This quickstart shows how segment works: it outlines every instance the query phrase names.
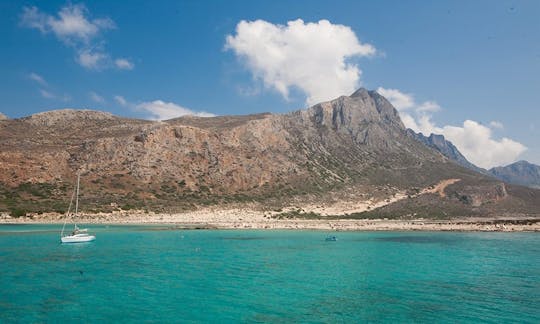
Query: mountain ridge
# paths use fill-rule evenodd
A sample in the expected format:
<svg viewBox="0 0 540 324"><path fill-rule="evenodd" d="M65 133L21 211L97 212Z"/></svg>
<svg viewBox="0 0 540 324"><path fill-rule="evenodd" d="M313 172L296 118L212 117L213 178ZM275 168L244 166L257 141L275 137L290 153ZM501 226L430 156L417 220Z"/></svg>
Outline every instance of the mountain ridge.
<svg viewBox="0 0 540 324"><path fill-rule="evenodd" d="M486 170L475 165L468 160L459 150L453 143L447 140L443 135L431 133L428 137L422 133L417 133L410 129L408 129L409 134L421 142L428 146L433 148L438 151L445 156L462 166L469 169L479 173L488 175L490 173Z"/></svg>
<svg viewBox="0 0 540 324"><path fill-rule="evenodd" d="M527 161L522 160L505 166L497 167L489 169L488 172L494 176L502 180L507 182L530 187L540 189L540 166L530 163Z"/></svg>
<svg viewBox="0 0 540 324"><path fill-rule="evenodd" d="M445 188L445 196L434 195L434 201L443 202L462 215L487 215L502 211L529 214L537 202L524 199L526 194L521 192L515 197L500 188L502 183L462 167L409 134L402 122L396 109L383 97L374 91L359 89L355 93L315 105L307 109L284 114L260 114L241 116L198 117L187 116L159 122L118 117L102 112L64 110L4 121L0 125L0 210L24 209L35 212L65 209L74 173L80 172L87 205L94 210L113 210L117 207L172 211L195 209L202 205L256 204L261 208L280 208L293 205L327 204L348 200L379 206L377 202L394 201L392 197L409 194L411 200L420 199L414 192L430 192L421 190L447 179L461 179ZM497 202L499 198L512 203L505 207Z"/></svg>
<svg viewBox="0 0 540 324"><path fill-rule="evenodd" d="M444 135L432 134L426 136L421 133L417 133L408 128L408 133L419 141L436 150L445 156L462 166L469 169L482 174L487 175L512 184L525 186L538 189L540 188L540 166L522 160L505 166L494 167L488 170L478 167L467 160L453 143L445 139Z"/></svg>

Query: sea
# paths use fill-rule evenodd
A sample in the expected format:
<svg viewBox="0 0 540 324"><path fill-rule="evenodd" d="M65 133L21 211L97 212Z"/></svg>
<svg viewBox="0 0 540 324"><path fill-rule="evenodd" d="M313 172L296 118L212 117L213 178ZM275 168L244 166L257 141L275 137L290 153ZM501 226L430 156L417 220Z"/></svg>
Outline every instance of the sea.
<svg viewBox="0 0 540 324"><path fill-rule="evenodd" d="M0 323L56 323L68 321L118 323L227 323L231 322L312 323L540 323L540 233L420 232L349 232L250 230L185 230L170 226L123 226L89 225L89 231L98 237L95 242L78 244L60 244L60 225L0 225ZM337 241L325 241L328 235L336 235Z"/></svg>

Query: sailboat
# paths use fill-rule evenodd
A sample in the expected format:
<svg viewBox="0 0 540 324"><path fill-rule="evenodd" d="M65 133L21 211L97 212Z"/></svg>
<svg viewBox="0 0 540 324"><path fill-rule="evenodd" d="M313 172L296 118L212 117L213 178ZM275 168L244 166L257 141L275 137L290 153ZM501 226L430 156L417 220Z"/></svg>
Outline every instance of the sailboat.
<svg viewBox="0 0 540 324"><path fill-rule="evenodd" d="M74 223L74 228L70 235L64 235L64 232L67 220L67 217L62 228L61 237L61 243L80 243L94 241L96 237L93 235L89 235L87 229L81 229ZM75 211L74 218L76 218L78 213L78 200L79 194L80 176L80 172L77 175L77 183L76 190L74 190L68 209L66 217L70 214L74 194L76 196Z"/></svg>

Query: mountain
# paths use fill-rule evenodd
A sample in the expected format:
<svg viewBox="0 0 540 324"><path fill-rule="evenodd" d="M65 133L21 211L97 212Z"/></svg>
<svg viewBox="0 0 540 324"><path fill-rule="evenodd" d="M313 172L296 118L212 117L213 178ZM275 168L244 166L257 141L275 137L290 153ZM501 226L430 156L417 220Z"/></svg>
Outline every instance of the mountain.
<svg viewBox="0 0 540 324"><path fill-rule="evenodd" d="M467 160L461 153L454 144L447 140L445 138L443 135L432 134L428 137L421 133L417 133L410 129L407 129L410 135L426 145L436 150L453 161L464 167L479 173L487 174L486 170L478 167Z"/></svg>
<svg viewBox="0 0 540 324"><path fill-rule="evenodd" d="M540 188L540 166L535 165L525 161L520 161L505 167L497 167L487 170L480 168L469 162L451 142L445 139L443 135L431 134L428 138L421 133L417 133L408 128L408 134L428 146L436 150L451 160L468 169L487 175L492 176L498 179L512 184L521 185L533 188Z"/></svg>
<svg viewBox="0 0 540 324"><path fill-rule="evenodd" d="M512 164L502 167L496 167L487 171L491 174L497 178L509 183L517 184L530 187L536 188L540 188L540 166L533 164L526 161L519 161Z"/></svg>
<svg viewBox="0 0 540 324"><path fill-rule="evenodd" d="M82 200L87 211L109 211L134 208L172 212L197 208L203 205L220 205L249 204L258 208L278 210L282 207L355 203L390 205L400 196L411 202L427 199L431 207L416 211L407 207L405 214L432 216L430 210L434 208L440 216L478 216L509 214L528 215L540 210L538 191L515 190L510 186L462 167L432 148L420 142L406 130L395 108L377 92L360 89L350 96L343 96L307 109L280 115L267 113L243 116L198 117L186 116L161 122L124 118L102 112L85 110L58 110L0 122L0 209L14 213L53 211L65 212L76 172L81 172ZM391 217L402 217L403 213L394 211ZM368 212L360 217L371 217Z"/></svg>

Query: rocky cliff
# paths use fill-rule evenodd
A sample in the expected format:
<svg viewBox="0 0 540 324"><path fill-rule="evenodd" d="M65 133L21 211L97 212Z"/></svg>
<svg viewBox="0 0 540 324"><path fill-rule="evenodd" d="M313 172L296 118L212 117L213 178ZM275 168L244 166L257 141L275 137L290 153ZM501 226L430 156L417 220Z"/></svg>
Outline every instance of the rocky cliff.
<svg viewBox="0 0 540 324"><path fill-rule="evenodd" d="M490 193L499 183L459 166L439 152L420 142L405 129L397 112L387 100L375 92L361 89L353 94L315 105L311 108L282 115L266 114L204 118L190 116L159 122L122 118L98 111L61 110L42 113L19 119L5 120L0 123L0 209L41 211L65 209L76 173L81 172L83 199L88 209L101 210L139 208L173 211L196 208L201 205L251 203L274 208L289 204L314 203L325 204L328 199L347 199L352 201L389 199L401 192L431 186L445 179L455 178L468 185L467 194L479 202L484 187ZM479 208L456 193L445 198L453 203ZM475 194L471 193L479 181L485 182ZM455 191L461 188L459 183L454 185Z"/></svg>

